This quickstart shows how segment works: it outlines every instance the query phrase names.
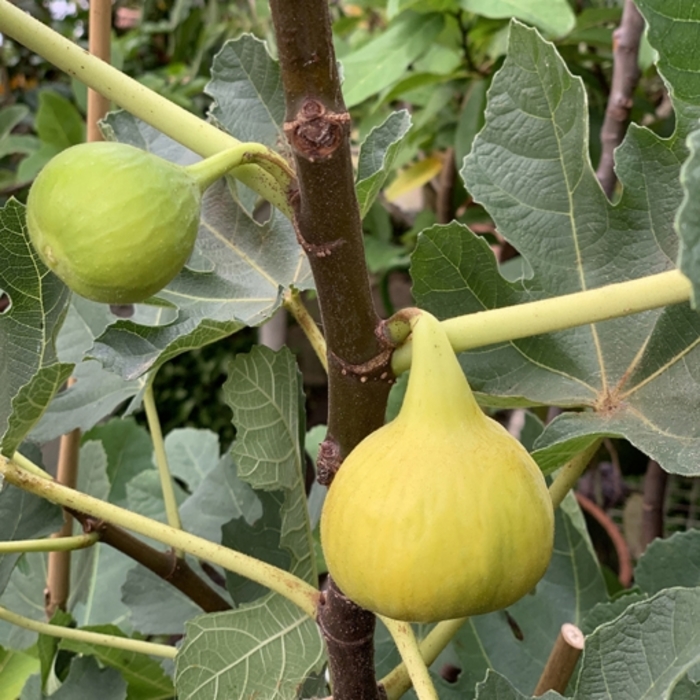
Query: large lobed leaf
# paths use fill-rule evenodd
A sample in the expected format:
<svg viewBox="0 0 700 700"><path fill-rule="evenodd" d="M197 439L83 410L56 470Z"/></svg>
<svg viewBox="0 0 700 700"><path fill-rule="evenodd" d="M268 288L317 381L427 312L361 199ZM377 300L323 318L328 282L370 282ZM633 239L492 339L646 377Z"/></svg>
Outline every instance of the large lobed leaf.
<svg viewBox="0 0 700 700"><path fill-rule="evenodd" d="M624 189L618 203L611 204L600 189L588 156L588 128L586 97L581 80L572 76L552 45L542 40L535 31L514 22L511 26L509 56L490 87L485 127L476 139L462 171L469 192L486 207L500 231L521 253L530 267L530 276L510 283L501 277L489 248L458 224L430 229L420 238L413 262L414 293L419 304L444 317L458 315L590 289L673 268L678 244L672 227L673 215L680 203L679 170L685 155L684 137L700 113L700 109L676 100L677 129L667 141L644 129L633 125L617 154L617 174ZM700 461L700 427L695 419L700 408L700 318L685 305L676 306L561 332L498 344L461 355L463 365L476 390L505 405L543 404L587 408L583 413L565 413L552 422L536 444L538 460L550 471L599 435L623 436L671 472L697 474Z"/></svg>
<svg viewBox="0 0 700 700"><path fill-rule="evenodd" d="M27 433L40 417L46 406L70 374L73 364L60 362L56 354L55 337L64 319L70 295L69 291L44 265L30 244L25 223L24 207L12 199L0 212L0 290L9 298L10 306L0 314L0 452L10 457Z"/></svg>
<svg viewBox="0 0 700 700"><path fill-rule="evenodd" d="M313 585L317 583L313 543L306 501L304 447L305 426L301 380L294 357L288 349L276 352L264 347L256 347L247 355L237 356L231 364L224 390L226 401L232 408L237 434L231 453L238 465L238 475L260 492L263 509L262 517L252 525L238 518L224 526L224 543L285 568ZM324 658L323 644L315 622L293 604L277 594L267 594L259 587L247 585L239 577L227 576L228 590L236 600L254 600L233 611L196 618L187 623L187 634L176 663L176 684L181 697L199 700L218 697L241 698L256 696L294 700L307 677L322 670ZM228 650L225 657L219 653L222 646Z"/></svg>
<svg viewBox="0 0 700 700"><path fill-rule="evenodd" d="M323 656L322 647L316 625L302 614L294 605L278 595L271 595L235 611L196 618L187 625L187 637L177 657L176 686L180 700L242 700L253 697L280 700L297 698L302 681L314 670L318 671Z"/></svg>

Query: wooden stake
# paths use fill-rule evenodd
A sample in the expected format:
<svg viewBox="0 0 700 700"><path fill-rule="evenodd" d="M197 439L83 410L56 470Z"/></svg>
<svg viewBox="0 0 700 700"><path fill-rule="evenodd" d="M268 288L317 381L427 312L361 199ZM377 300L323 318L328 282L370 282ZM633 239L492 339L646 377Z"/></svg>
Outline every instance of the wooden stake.
<svg viewBox="0 0 700 700"><path fill-rule="evenodd" d="M561 693L565 691L584 646L584 636L580 629L573 624L565 623L561 628L560 633L553 647L545 667L534 692L534 696L539 696L551 689Z"/></svg>
<svg viewBox="0 0 700 700"><path fill-rule="evenodd" d="M89 52L108 63L111 59L111 0L91 0L89 16ZM97 123L106 115L110 108L110 100L89 88L88 92L87 115L87 142L103 140L102 134Z"/></svg>

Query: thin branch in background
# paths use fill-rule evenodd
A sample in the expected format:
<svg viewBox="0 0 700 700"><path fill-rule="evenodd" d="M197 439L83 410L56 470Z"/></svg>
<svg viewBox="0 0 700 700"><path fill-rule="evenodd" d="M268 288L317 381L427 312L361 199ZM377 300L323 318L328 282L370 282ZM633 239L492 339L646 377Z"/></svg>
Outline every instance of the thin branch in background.
<svg viewBox="0 0 700 700"><path fill-rule="evenodd" d="M70 568L71 550L51 551L48 557L48 570L44 604L47 618L51 619L56 610L66 608L70 590ZM94 0L90 3L89 18L89 52L108 63L110 59L111 19L111 0ZM61 437L57 474L56 478L58 482L74 489L77 481L81 433L77 429ZM97 122L104 117L109 109L109 101L94 91L88 90L87 133L88 141L103 140ZM63 538L72 536L73 524L71 515L64 511L64 527L53 536ZM76 381L72 377L68 382L68 388Z"/></svg>
<svg viewBox="0 0 700 700"><path fill-rule="evenodd" d="M288 315L285 308L281 308L267 321L258 328L258 343L275 351L279 351L287 343L287 329Z"/></svg>
<svg viewBox="0 0 700 700"><path fill-rule="evenodd" d="M453 219L455 214L453 204L454 189L456 180L457 170L455 165L454 152L454 148L450 147L446 151L443 157L443 166L440 173L436 201L436 216L438 224L449 224Z"/></svg>
<svg viewBox="0 0 700 700"><path fill-rule="evenodd" d="M194 572L185 559L176 557L173 551L165 552L157 550L121 528L75 511L73 516L80 521L86 534L97 533L102 543L110 546L126 555L178 589L205 612L209 613L230 610L231 604Z"/></svg>
<svg viewBox="0 0 700 700"><path fill-rule="evenodd" d="M469 42L469 32L471 28L471 23L465 20L463 11L458 11L453 13L459 28L461 37L461 42L460 46L467 69L472 73L483 75L483 74L474 62L471 52Z"/></svg>
<svg viewBox="0 0 700 700"><path fill-rule="evenodd" d="M580 493L575 493L576 497L580 507L592 517L596 520L599 525L603 528L613 544L618 560L618 578L621 584L624 588L628 588L631 584L633 575L632 561L628 545L624 537L615 523L605 511L592 501Z"/></svg>
<svg viewBox="0 0 700 700"><path fill-rule="evenodd" d="M643 495L642 528L642 546L644 550L654 539L663 537L664 531L665 498L668 481L668 475L655 460L649 460L644 478Z"/></svg>
<svg viewBox="0 0 700 700"><path fill-rule="evenodd" d="M615 189L616 179L614 168L614 151L622 142L633 103L633 95L640 77L638 62L639 47L644 25L644 20L632 0L625 0L624 8L620 25L613 34L613 54L614 60L612 84L601 133L601 142L602 150L600 160L596 174L606 195L611 198Z"/></svg>

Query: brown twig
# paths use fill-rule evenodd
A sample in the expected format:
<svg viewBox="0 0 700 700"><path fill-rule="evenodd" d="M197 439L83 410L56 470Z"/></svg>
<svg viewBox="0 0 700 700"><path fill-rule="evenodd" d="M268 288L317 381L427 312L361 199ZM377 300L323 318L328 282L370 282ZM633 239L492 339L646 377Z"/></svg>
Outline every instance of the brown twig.
<svg viewBox="0 0 700 700"><path fill-rule="evenodd" d="M639 46L644 26L644 20L632 0L626 0L620 25L613 34L613 54L614 62L612 84L601 133L602 152L596 174L606 195L610 198L615 190L616 176L614 169L614 151L622 141L633 104L633 95L640 76L638 61Z"/></svg>
<svg viewBox="0 0 700 700"><path fill-rule="evenodd" d="M185 559L176 557L173 551L164 552L157 550L120 528L77 512L73 511L74 517L80 521L86 533L97 532L100 536L100 541L120 551L172 585L183 593L205 612L218 612L231 609L231 605L192 570Z"/></svg>
<svg viewBox="0 0 700 700"><path fill-rule="evenodd" d="M374 306L364 253L360 214L355 193L350 146L350 118L343 101L333 46L327 0L270 0L286 102L285 132L293 152L298 180L297 189L289 193L298 240L308 254L317 289L320 312L327 343L329 395L328 433L336 444L339 463L361 439L382 425L391 380L390 355L377 330L379 319ZM345 650L357 640L357 630L371 630L375 618L331 590L319 612L319 624L327 642L335 700L375 700L380 696L374 675L371 635L358 649L352 670L348 670Z"/></svg>
<svg viewBox="0 0 700 700"><path fill-rule="evenodd" d="M580 629L573 624L565 623L562 627L534 692L535 696L542 695L551 689L561 693L565 691L584 646L584 636Z"/></svg>
<svg viewBox="0 0 700 700"><path fill-rule="evenodd" d="M579 493L575 493L577 500L582 509L596 519L599 524L603 527L613 544L618 558L618 578L625 589L631 585L633 573L631 557L627 543L618 527L605 511L592 501Z"/></svg>
<svg viewBox="0 0 700 700"><path fill-rule="evenodd" d="M642 538L641 545L644 550L655 539L664 536L664 506L668 475L655 460L649 460L644 478L643 495L642 530Z"/></svg>

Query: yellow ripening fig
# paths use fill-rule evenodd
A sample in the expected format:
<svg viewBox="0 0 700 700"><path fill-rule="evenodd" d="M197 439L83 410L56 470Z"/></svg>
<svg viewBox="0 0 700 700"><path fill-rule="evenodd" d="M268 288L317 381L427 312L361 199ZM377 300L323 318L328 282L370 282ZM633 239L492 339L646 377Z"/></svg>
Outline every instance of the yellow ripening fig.
<svg viewBox="0 0 700 700"><path fill-rule="evenodd" d="M33 246L46 265L75 292L91 300L115 304L140 302L162 289L178 274L191 254L197 236L203 190L227 171L227 150L191 166L183 167L135 147L115 142L94 142L74 146L61 152L44 167L32 185L27 202L27 225Z"/></svg>
<svg viewBox="0 0 700 700"><path fill-rule="evenodd" d="M363 440L346 459L328 491L321 519L322 546L330 574L342 591L360 606L390 618L409 621L429 622L485 613L509 606L530 591L544 574L552 554L554 521L552 504L542 473L524 447L499 424L485 415L478 406L441 324L423 311L412 319L412 364L406 395L398 417Z"/></svg>

